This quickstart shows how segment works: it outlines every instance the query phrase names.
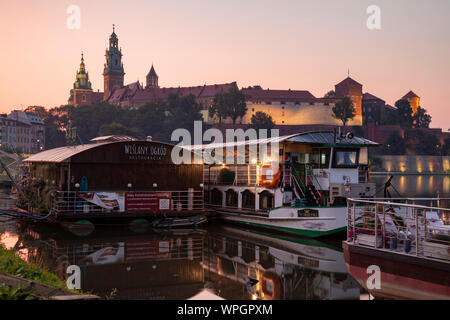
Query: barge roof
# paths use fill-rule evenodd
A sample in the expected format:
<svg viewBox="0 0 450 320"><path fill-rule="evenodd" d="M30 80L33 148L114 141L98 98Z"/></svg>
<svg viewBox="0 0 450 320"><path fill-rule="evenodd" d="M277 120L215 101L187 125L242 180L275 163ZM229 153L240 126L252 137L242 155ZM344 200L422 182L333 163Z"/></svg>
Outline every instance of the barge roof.
<svg viewBox="0 0 450 320"><path fill-rule="evenodd" d="M325 131L321 132L307 132L277 137L252 140L239 141L198 145L182 146L186 149L196 151L208 148L208 149L246 145L278 143L284 142L299 143L310 144L324 146L367 147L372 146L378 146L379 144L373 141L360 137L355 136L352 138L338 138L338 134L332 131Z"/></svg>
<svg viewBox="0 0 450 320"><path fill-rule="evenodd" d="M108 144L114 142L98 142L100 143L82 144L84 145L69 146L61 147L48 150L35 154L24 160L24 162L47 162L58 163L63 162L69 159L73 156L81 152L103 145Z"/></svg>

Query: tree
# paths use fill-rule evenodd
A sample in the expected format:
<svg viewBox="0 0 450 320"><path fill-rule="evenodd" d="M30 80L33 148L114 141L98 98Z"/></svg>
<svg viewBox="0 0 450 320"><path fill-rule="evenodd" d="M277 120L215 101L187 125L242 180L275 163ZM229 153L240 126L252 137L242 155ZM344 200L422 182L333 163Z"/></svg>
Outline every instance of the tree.
<svg viewBox="0 0 450 320"><path fill-rule="evenodd" d="M109 124L102 125L99 130L98 136L120 135L124 135L133 137L137 137L138 136L137 129L133 128L129 128L121 124L116 122L113 122Z"/></svg>
<svg viewBox="0 0 450 320"><path fill-rule="evenodd" d="M355 111L354 106L352 101L349 97L345 97L338 101L332 109L333 113L333 117L337 119L342 121L343 125L344 127L348 121L354 118L355 114Z"/></svg>
<svg viewBox="0 0 450 320"><path fill-rule="evenodd" d="M269 130L274 128L275 124L272 118L269 114L266 113L261 111L257 111L251 118L251 122L250 127L256 129L254 130L265 129Z"/></svg>
<svg viewBox="0 0 450 320"><path fill-rule="evenodd" d="M441 150L440 142L436 135L430 133L426 133L419 129L411 129L405 132L407 148L408 153L412 154L421 155L439 155Z"/></svg>
<svg viewBox="0 0 450 320"><path fill-rule="evenodd" d="M382 149L382 153L386 155L402 155L406 153L406 145L405 141L397 131L393 131L386 142L383 144Z"/></svg>
<svg viewBox="0 0 450 320"><path fill-rule="evenodd" d="M413 121L415 129L416 128L429 128L429 124L431 123L431 116L428 114L426 109L422 108L419 106L416 112L413 117Z"/></svg>
<svg viewBox="0 0 450 320"><path fill-rule="evenodd" d="M247 112L247 107L245 97L243 93L238 89L232 86L227 92L221 93L215 96L213 105L209 109L211 116L217 116L220 124L227 116L231 118L234 124L236 124L236 120L240 117L242 118Z"/></svg>
<svg viewBox="0 0 450 320"><path fill-rule="evenodd" d="M450 138L446 138L444 141L444 144L442 148L441 152L443 156L450 156Z"/></svg>
<svg viewBox="0 0 450 320"><path fill-rule="evenodd" d="M396 121L401 127L406 128L411 128L413 124L412 107L411 109L410 104L407 100L403 99L399 99L395 104L397 108L396 113Z"/></svg>
<svg viewBox="0 0 450 320"><path fill-rule="evenodd" d="M335 96L335 91L331 90L329 91L325 94L323 98L334 98Z"/></svg>

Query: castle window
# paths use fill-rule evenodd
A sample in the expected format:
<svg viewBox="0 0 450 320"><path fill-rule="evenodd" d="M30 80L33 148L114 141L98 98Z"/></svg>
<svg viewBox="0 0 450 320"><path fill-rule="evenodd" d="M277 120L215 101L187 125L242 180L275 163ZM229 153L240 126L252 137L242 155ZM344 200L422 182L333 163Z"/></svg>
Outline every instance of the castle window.
<svg viewBox="0 0 450 320"><path fill-rule="evenodd" d="M283 111L285 108L283 105L282 107Z"/></svg>
<svg viewBox="0 0 450 320"><path fill-rule="evenodd" d="M86 102L86 95L83 95L82 97L82 101L85 102Z"/></svg>
<svg viewBox="0 0 450 320"><path fill-rule="evenodd" d="M256 111L254 110L256 109L252 108L252 112Z"/></svg>

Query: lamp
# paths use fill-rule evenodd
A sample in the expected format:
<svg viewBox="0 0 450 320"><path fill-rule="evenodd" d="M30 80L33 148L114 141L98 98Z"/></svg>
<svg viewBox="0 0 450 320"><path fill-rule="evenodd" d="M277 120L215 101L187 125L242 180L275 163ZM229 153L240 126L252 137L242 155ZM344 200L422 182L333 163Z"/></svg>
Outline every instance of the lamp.
<svg viewBox="0 0 450 320"><path fill-rule="evenodd" d="M157 183L155 181L153 184L154 189L155 188L157 187Z"/></svg>
<svg viewBox="0 0 450 320"><path fill-rule="evenodd" d="M129 182L127 185L128 188L131 188L132 186L131 182L130 184Z"/></svg>

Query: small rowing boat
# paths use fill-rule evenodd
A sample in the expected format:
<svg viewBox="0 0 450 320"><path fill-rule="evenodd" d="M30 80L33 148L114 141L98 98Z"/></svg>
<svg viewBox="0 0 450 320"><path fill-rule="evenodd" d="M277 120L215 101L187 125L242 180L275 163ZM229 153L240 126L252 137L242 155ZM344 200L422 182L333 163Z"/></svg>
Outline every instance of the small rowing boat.
<svg viewBox="0 0 450 320"><path fill-rule="evenodd" d="M162 228L183 227L189 226L196 227L204 223L208 221L207 220L206 216L193 216L195 217L179 218L173 218L159 219L155 220L152 222L152 226L156 228Z"/></svg>

